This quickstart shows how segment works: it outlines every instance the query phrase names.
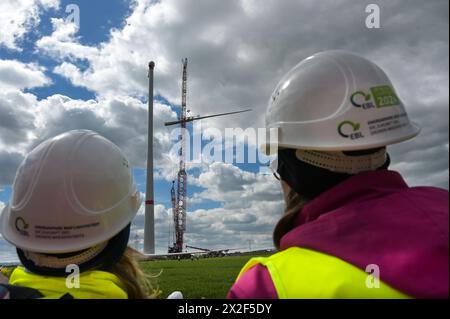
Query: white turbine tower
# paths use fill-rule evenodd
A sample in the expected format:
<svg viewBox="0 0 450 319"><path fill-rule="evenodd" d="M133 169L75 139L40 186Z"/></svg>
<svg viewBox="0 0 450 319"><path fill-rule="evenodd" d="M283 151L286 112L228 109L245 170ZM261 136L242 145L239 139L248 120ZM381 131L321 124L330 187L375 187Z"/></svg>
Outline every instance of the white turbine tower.
<svg viewBox="0 0 450 319"><path fill-rule="evenodd" d="M154 201L153 178L153 83L155 63L152 60L149 64L149 74L148 72L149 82L148 107L148 138L147 161L146 195L145 200L145 216L144 239L144 254L155 254L154 217Z"/></svg>

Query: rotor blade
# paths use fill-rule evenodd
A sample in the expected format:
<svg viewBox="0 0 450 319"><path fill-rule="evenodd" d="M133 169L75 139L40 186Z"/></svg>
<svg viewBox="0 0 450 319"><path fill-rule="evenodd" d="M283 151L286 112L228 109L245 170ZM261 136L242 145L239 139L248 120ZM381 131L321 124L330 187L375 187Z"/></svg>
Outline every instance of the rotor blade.
<svg viewBox="0 0 450 319"><path fill-rule="evenodd" d="M222 113L211 115L203 116L189 117L184 120L182 120L167 122L166 121L165 126L168 126L178 124L184 122L191 122L195 120L198 120L208 118L216 117L234 114L246 112L251 111L251 109L245 109L247 110L236 111L232 112Z"/></svg>
<svg viewBox="0 0 450 319"><path fill-rule="evenodd" d="M204 116L200 117L199 116L192 119L193 120L203 119L207 118L216 117L227 115L236 114L251 111L251 109L246 109L246 110L230 112L225 113L221 113L217 114Z"/></svg>

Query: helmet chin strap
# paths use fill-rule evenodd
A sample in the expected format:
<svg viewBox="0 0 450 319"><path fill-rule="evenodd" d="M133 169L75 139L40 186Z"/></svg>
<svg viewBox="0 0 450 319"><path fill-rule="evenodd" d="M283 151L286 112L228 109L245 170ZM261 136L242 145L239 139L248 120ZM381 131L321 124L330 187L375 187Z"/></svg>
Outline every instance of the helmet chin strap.
<svg viewBox="0 0 450 319"><path fill-rule="evenodd" d="M342 152L329 152L310 150L296 150L296 157L300 160L314 166L329 170L333 172L351 174L357 174L361 172L375 170L384 165L387 159L386 147L381 149L371 154L354 156L346 155Z"/></svg>
<svg viewBox="0 0 450 319"><path fill-rule="evenodd" d="M107 245L109 241L105 241L86 250L80 253L73 256L60 258L54 255L25 251L24 252L25 257L33 262L37 266L57 269L64 268L70 264L74 264L79 265L88 261L92 259L98 255Z"/></svg>
<svg viewBox="0 0 450 319"><path fill-rule="evenodd" d="M347 179L355 175L347 172L340 172L331 170L339 168L348 171L356 171L369 166L369 164L361 165L352 167L342 164L336 164L336 158L329 158L320 152L313 151L317 157L320 155L324 158L310 158L310 163L299 159L297 155L298 150L294 149L284 149L278 151L278 166L277 170L282 180L286 182L297 194L309 200L314 198ZM387 169L390 163L389 156L383 148L385 156L380 154L378 156L385 159L384 163L378 159L372 161L369 167L373 167L372 171L383 169ZM338 158L342 159L346 165L345 159L354 157L357 158L361 156L366 158L366 155L360 155L356 156L340 154ZM381 150L374 150L374 153L378 153ZM364 170L369 172L369 169Z"/></svg>

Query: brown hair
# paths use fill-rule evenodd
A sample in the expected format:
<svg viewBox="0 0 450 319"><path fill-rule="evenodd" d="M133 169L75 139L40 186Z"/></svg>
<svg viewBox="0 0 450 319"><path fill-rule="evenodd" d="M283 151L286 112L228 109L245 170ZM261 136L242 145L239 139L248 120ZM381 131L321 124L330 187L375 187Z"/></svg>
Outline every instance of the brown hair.
<svg viewBox="0 0 450 319"><path fill-rule="evenodd" d="M157 298L160 293L158 289L154 289L151 284L150 281L151 276L144 273L139 266L138 261L143 257L141 253L129 247L127 247L120 260L107 270L118 277L125 287L129 299L142 299Z"/></svg>
<svg viewBox="0 0 450 319"><path fill-rule="evenodd" d="M286 208L283 217L280 219L275 227L273 234L273 239L275 247L278 249L280 248L280 241L283 235L287 233L295 227L295 223L294 221L298 214L300 214L302 209L306 204L309 201L295 192L294 190L290 189L288 193L285 197L286 204Z"/></svg>
<svg viewBox="0 0 450 319"><path fill-rule="evenodd" d="M308 202L324 192L354 175L345 173L338 173L312 165L302 161L297 158L295 149L280 149L278 152L278 166L277 170L280 175L282 182L289 186L289 190L285 196L286 207L284 215L278 222L273 233L273 239L275 247L279 250L281 238L287 233L295 227L295 219ZM373 149L354 151L342 151L346 156L361 156L375 153L386 147L382 147ZM375 170L389 169L390 161L389 153L386 153L386 160L384 164Z"/></svg>

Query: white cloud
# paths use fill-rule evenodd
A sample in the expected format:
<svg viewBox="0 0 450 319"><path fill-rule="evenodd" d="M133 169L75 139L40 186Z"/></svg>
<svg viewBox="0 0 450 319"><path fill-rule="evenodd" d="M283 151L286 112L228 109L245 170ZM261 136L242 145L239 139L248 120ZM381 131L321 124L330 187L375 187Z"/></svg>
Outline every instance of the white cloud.
<svg viewBox="0 0 450 319"><path fill-rule="evenodd" d="M0 59L0 164L2 168L0 175L0 185L11 180L17 167L36 132L35 117L38 100L34 94L22 92L25 89L48 85L52 82L44 73L46 69L36 64L25 64L16 60L6 60Z"/></svg>
<svg viewBox="0 0 450 319"><path fill-rule="evenodd" d="M118 145L128 156L133 166L144 167L147 147L147 105L132 97L120 96L87 101L75 100L59 95L53 95L39 102L36 111L36 121L38 128L36 135L38 136L34 144L71 129L90 129L98 132ZM167 142L169 133L163 130L162 122L167 119L174 119L175 115L168 106L160 103L154 103L154 109L155 131L156 131L154 143L155 151L155 163L160 163L163 159L160 154L167 153L170 146Z"/></svg>
<svg viewBox="0 0 450 319"><path fill-rule="evenodd" d="M45 36L37 41L36 45L39 49L44 50L48 54L57 59L62 59L66 58L71 60L76 59L94 59L99 53L97 47L84 46L79 43L79 39L76 35L78 28L75 23L70 23L58 18L52 18L51 20L54 30L50 36Z"/></svg>
<svg viewBox="0 0 450 319"><path fill-rule="evenodd" d="M145 162L147 146L147 105L136 98L124 96L101 98L97 100L77 100L61 95L53 95L40 101L33 94L20 92L22 91L14 91L0 92L0 144L1 148L0 157L0 164L3 168L0 177L0 185L10 184L23 155L39 143L49 138L72 129L87 129L94 130L112 141L120 147L129 158L134 167L145 167ZM155 102L154 107L155 131L154 145L155 163L156 167L164 171L173 170L173 164L168 157L161 154L167 154L171 146L169 131L164 128L162 123L166 120L174 120L176 116L169 106Z"/></svg>
<svg viewBox="0 0 450 319"><path fill-rule="evenodd" d="M220 162L216 162L207 167L200 174L198 178L192 177L188 179L189 183L198 186L206 188L205 190L199 193L194 193L192 197L192 201L197 204L201 203L206 200L214 201L223 203L224 207L228 209L250 207L254 201L258 202L279 201L282 199L279 183L270 175L264 175L257 173L248 172L240 169L234 165Z"/></svg>
<svg viewBox="0 0 450 319"><path fill-rule="evenodd" d="M1 31L0 36L0 44L10 49L17 50L21 50L18 43L27 32L39 25L40 17L39 17L41 10L47 10L51 8L57 8L59 5L59 0L2 0L0 3L0 27Z"/></svg>
<svg viewBox="0 0 450 319"><path fill-rule="evenodd" d="M198 209L187 213L187 223L186 242L194 246L217 249L226 248L247 248L247 240L252 240L253 248L272 248L272 231L284 208L280 185L273 177L244 171L230 164L220 163L214 163L199 176L193 183L206 188L203 192L194 194L192 199L188 199L188 205L194 202L198 203L207 200L219 201L223 206L219 208L209 209Z"/></svg>
<svg viewBox="0 0 450 319"><path fill-rule="evenodd" d="M54 72L66 77L77 85L86 87L103 96L120 95L145 96L147 89L147 64L150 59L156 61L154 89L172 102L179 103L180 79L181 72L180 59L185 56L189 57L188 76L188 106L194 114L208 114L252 106L253 112L225 118L203 120L203 127L263 127L266 102L280 77L300 60L315 52L328 49L342 49L364 55L380 65L392 79L400 96L405 100L411 118L426 124L423 135L435 134L428 124L437 122L443 127L448 127L448 17L441 13L448 11L448 1L382 2L383 29L371 30L365 27L365 5L343 0L338 2L328 1L265 1L263 7L252 0L232 1L203 1L193 6L185 0L165 0L161 1L137 0L123 28L111 30L109 40L95 46L86 46L71 32L70 27L54 19L55 33L38 41L38 50L62 60ZM431 144L423 143L427 148L436 150L435 158L448 157L448 152L434 147L448 143L448 130L442 130L434 137ZM418 170L405 172L412 181L426 180L423 171L430 165L419 156L406 159L418 163ZM405 149L394 146L392 150L394 160L404 161ZM448 187L448 180L427 180L433 184ZM77 59L86 59L88 68L77 66ZM414 20L414 33L409 29ZM409 151L415 144L408 144Z"/></svg>
<svg viewBox="0 0 450 319"><path fill-rule="evenodd" d="M24 93L18 90L0 90L0 148L2 151L13 152L19 152L23 151L30 141L32 137L32 133L35 129L33 108L37 103L36 97L32 94L28 93Z"/></svg>
<svg viewBox="0 0 450 319"><path fill-rule="evenodd" d="M1 167L0 174L0 185L10 185L12 182L16 173L17 168L23 159L23 154L16 152L9 152L1 150L0 153L0 163Z"/></svg>
<svg viewBox="0 0 450 319"><path fill-rule="evenodd" d="M38 105L38 100L33 94L27 93L17 90L11 90L9 91L0 91L0 185L11 185L17 169L24 156L29 148L31 143L35 140L35 136L37 128L35 124L35 115L34 108Z"/></svg>
<svg viewBox="0 0 450 319"><path fill-rule="evenodd" d="M166 209L162 204L158 204L154 206L155 236L155 246L156 253L161 253L159 254L167 253L169 230L169 217L171 218L171 209ZM142 205L139 210L135 218L132 223L130 239L129 245L134 246L136 245L136 238L139 242L140 248L142 248L144 235L145 205Z"/></svg>
<svg viewBox="0 0 450 319"><path fill-rule="evenodd" d="M240 195L232 191L224 192L221 197L215 184L203 185L208 187L207 192L214 193L214 200L226 202L224 206L218 208L189 210L188 206L185 237L184 244L209 249L248 249L250 239L252 248L271 248L273 228L283 212L284 208L284 203L281 197L281 190L279 184L270 180L262 180L254 176L252 182L247 185L249 189L260 189L256 192ZM173 223L169 223L169 219L172 220L172 210L159 204L155 206L155 236L157 253L167 253L167 247L171 242L168 235L173 234ZM133 223L133 234L130 240L134 246L136 232L141 245L143 240L144 214L144 207L143 205ZM239 171L239 175L253 174L241 170L236 167L228 167L228 169ZM193 204L193 200L189 199L187 204ZM224 175L217 175L221 179Z"/></svg>
<svg viewBox="0 0 450 319"><path fill-rule="evenodd" d="M187 223L186 242L190 245L212 249L232 248L247 249L249 239L254 244L252 248L268 248L272 247L272 233L276 223L283 213L284 205L282 201L252 201L248 207L242 208L218 208L205 210L201 209L188 213L187 218Z"/></svg>
<svg viewBox="0 0 450 319"><path fill-rule="evenodd" d="M6 60L0 59L0 89L18 89L31 88L45 86L51 84L51 80L45 75L45 68L33 63L29 64L25 64L19 61L15 60Z"/></svg>

